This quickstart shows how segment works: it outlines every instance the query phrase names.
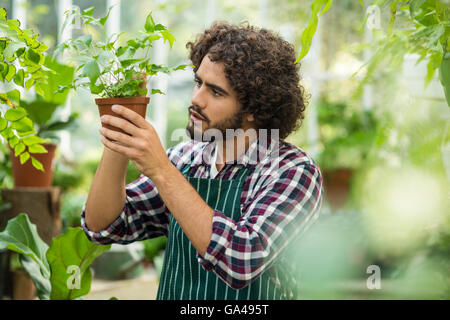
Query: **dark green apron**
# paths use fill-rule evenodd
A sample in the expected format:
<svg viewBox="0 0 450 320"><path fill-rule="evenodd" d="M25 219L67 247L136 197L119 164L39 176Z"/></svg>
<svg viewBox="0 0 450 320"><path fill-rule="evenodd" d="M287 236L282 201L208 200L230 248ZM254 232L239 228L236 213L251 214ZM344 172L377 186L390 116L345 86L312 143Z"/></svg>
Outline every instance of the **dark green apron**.
<svg viewBox="0 0 450 320"><path fill-rule="evenodd" d="M274 275L268 270L248 286L238 290L231 288L212 271L205 271L198 262L195 249L175 219L170 214L170 225L167 245L166 246L164 262L157 295L157 300L234 300L263 299L261 300L286 299L279 281L274 280ZM190 164L181 172L209 206L237 222L241 216L240 200L244 183L251 170L245 167L240 170L236 179L231 180L196 178L187 176Z"/></svg>

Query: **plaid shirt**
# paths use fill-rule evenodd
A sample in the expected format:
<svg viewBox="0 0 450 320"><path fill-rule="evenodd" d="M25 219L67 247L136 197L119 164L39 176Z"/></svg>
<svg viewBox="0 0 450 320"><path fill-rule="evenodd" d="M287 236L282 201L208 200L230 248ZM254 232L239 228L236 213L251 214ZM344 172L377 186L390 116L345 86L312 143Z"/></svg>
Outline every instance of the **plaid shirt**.
<svg viewBox="0 0 450 320"><path fill-rule="evenodd" d="M267 139L266 148L260 148L256 139L237 161L228 162L215 178L229 180L236 176L243 166L253 169L244 184L240 201L242 216L239 221L234 221L218 210L213 212L212 237L204 257L197 254L198 261L206 271L215 271L230 287L237 289L245 287L271 266L278 256L282 260L280 253L317 218L322 201L322 178L319 168L308 154L292 144ZM93 232L87 228L85 221L85 206L81 214L82 226L89 239L94 242L101 244L117 243L124 244L164 235L168 236L170 213L159 195L154 183L147 176L141 175L139 179L126 186L126 202L122 212L112 224L102 231ZM168 158L180 171L192 162L187 175L198 178L210 178L211 159L215 149L215 143L204 143L190 140L167 150ZM251 161L256 154L260 161Z"/></svg>

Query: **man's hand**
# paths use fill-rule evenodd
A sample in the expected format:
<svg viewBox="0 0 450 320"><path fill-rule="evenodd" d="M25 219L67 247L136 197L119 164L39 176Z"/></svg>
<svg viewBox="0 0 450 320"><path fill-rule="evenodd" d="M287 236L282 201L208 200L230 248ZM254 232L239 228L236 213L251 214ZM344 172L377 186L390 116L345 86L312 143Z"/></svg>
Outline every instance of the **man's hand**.
<svg viewBox="0 0 450 320"><path fill-rule="evenodd" d="M105 115L101 117L101 122L122 129L126 134L107 129L102 127L99 131L102 136L101 142L108 148L125 156L130 159L141 173L152 179L157 175L163 173L171 164L162 145L154 127L138 114L131 110L119 105L112 106L113 111L127 120L112 116Z"/></svg>
<svg viewBox="0 0 450 320"><path fill-rule="evenodd" d="M114 105L113 111L127 120L112 116L102 116L102 122L119 128L130 135L103 128L99 130L102 135L102 143L108 148L126 156L136 165L137 169L152 180L157 188L159 194L170 212L180 225L186 235L201 256L205 254L212 235L212 219L214 211L200 196L194 188L169 160L161 144L155 129L144 119L136 113L121 106Z"/></svg>

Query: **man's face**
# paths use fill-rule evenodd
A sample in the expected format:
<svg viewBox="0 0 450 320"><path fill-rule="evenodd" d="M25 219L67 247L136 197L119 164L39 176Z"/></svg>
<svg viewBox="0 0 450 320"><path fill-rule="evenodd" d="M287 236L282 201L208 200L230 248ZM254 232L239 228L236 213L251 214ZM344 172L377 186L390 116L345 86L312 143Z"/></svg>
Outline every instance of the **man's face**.
<svg viewBox="0 0 450 320"><path fill-rule="evenodd" d="M225 129L237 129L241 128L245 130L249 125L246 116L241 112L241 108L235 92L231 88L225 76L223 64L219 62L212 62L207 54L203 59L195 75L195 80L196 84L193 91L191 102L189 109L189 122L186 128L192 138L197 140L206 141L211 140L207 133L209 129L215 129L221 132L224 140L225 138Z"/></svg>

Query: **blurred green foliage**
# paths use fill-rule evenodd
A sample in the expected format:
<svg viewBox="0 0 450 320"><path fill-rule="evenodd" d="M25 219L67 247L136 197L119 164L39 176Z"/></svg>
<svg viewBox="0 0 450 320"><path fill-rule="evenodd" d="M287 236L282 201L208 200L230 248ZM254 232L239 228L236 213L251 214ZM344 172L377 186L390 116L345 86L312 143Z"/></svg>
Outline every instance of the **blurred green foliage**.
<svg viewBox="0 0 450 320"><path fill-rule="evenodd" d="M144 245L144 254L146 261L150 262L154 262L155 259L162 250L164 250L167 242L167 237L163 236L155 238L149 239L142 241Z"/></svg>
<svg viewBox="0 0 450 320"><path fill-rule="evenodd" d="M316 160L321 168L328 169L341 167L350 168L358 168L363 165L375 141L377 135L378 125L377 119L373 111L351 107L349 103L345 102L333 103L324 98L317 104L318 116L318 121L320 140L320 152Z"/></svg>

